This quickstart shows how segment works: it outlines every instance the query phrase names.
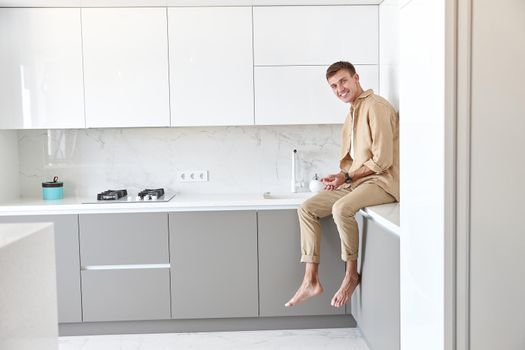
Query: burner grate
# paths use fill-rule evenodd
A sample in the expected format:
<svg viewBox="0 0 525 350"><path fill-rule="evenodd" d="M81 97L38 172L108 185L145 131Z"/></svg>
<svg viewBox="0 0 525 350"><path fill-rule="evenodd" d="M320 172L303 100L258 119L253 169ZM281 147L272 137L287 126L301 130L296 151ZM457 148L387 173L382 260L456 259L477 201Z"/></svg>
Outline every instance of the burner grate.
<svg viewBox="0 0 525 350"><path fill-rule="evenodd" d="M108 190L97 194L97 200L117 200L119 199L127 196L127 192L126 188L121 190Z"/></svg>
<svg viewBox="0 0 525 350"><path fill-rule="evenodd" d="M139 196L141 200L147 199L148 200L161 198L165 193L163 188L159 188L161 189L145 189L142 191L138 193L138 198Z"/></svg>

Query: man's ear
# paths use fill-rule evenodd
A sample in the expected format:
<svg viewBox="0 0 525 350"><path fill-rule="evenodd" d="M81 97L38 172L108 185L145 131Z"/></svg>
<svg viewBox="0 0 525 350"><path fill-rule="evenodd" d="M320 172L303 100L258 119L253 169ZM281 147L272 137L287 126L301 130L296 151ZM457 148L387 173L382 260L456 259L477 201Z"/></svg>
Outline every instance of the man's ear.
<svg viewBox="0 0 525 350"><path fill-rule="evenodd" d="M358 74L359 73L355 73L353 77L356 81L357 82L359 83L359 78L360 78Z"/></svg>

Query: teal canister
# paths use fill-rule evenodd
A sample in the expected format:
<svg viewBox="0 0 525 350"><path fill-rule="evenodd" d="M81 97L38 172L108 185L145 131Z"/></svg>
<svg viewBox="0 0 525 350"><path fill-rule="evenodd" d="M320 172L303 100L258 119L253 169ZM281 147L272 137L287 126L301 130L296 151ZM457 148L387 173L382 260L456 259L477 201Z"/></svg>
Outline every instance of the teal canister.
<svg viewBox="0 0 525 350"><path fill-rule="evenodd" d="M52 200L63 199L63 182L58 182L58 178L56 175L51 182L43 182L42 185L42 195L44 200Z"/></svg>

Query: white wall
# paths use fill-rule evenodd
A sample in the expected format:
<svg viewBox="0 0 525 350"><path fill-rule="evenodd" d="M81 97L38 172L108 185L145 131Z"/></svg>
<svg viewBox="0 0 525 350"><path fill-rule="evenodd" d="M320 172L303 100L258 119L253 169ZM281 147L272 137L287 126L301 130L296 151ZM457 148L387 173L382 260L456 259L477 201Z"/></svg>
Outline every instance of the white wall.
<svg viewBox="0 0 525 350"><path fill-rule="evenodd" d="M399 112L399 11L399 0L385 0L379 7L379 39L380 45L379 52L380 70L379 95L387 99L394 107Z"/></svg>
<svg viewBox="0 0 525 350"><path fill-rule="evenodd" d="M401 240L400 244L401 278L401 350L442 350L444 346L444 182L445 97L444 93L445 77L445 48L444 44L445 30L445 2L434 0L412 0L402 4L400 15L400 64L401 68L400 103L401 200L402 204L400 212Z"/></svg>
<svg viewBox="0 0 525 350"><path fill-rule="evenodd" d="M10 131L0 130L0 198L0 202L4 201L8 201L19 197L19 165L18 152L17 131Z"/></svg>
<svg viewBox="0 0 525 350"><path fill-rule="evenodd" d="M338 171L338 158L340 143L340 125L313 125L309 126L225 127L187 128L88 129L84 130L33 130L19 131L20 164L22 196L27 197L36 197L40 196L41 182L56 175L64 182L65 196L91 196L108 189L127 188L131 194L146 187L163 187L177 192L208 193L258 193L266 191L277 191L288 192L291 176L291 157L294 147L299 151L301 173L307 185L316 171L321 175ZM209 170L209 182L199 183L184 183L176 181L177 170ZM341 122L347 116L341 115ZM334 103L339 103L334 96Z"/></svg>
<svg viewBox="0 0 525 350"><path fill-rule="evenodd" d="M495 2L474 0L472 4L472 77L471 116L471 147L470 280L470 349L475 350L503 349L508 350L525 350L525 281L525 237L524 208L525 188L523 184L525 169L523 150L525 146L525 106L523 102L525 74L525 2L521 0L507 0Z"/></svg>

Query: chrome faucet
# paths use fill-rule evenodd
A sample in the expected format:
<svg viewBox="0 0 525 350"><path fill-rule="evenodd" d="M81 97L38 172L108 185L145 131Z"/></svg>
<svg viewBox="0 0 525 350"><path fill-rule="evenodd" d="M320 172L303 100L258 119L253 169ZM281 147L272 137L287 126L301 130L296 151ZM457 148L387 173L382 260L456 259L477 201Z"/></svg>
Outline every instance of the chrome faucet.
<svg viewBox="0 0 525 350"><path fill-rule="evenodd" d="M296 193L298 189L302 187L302 181L297 179L298 178L297 173L297 166L298 160L297 149L294 149L293 152L292 157L292 161L291 190L292 193Z"/></svg>

